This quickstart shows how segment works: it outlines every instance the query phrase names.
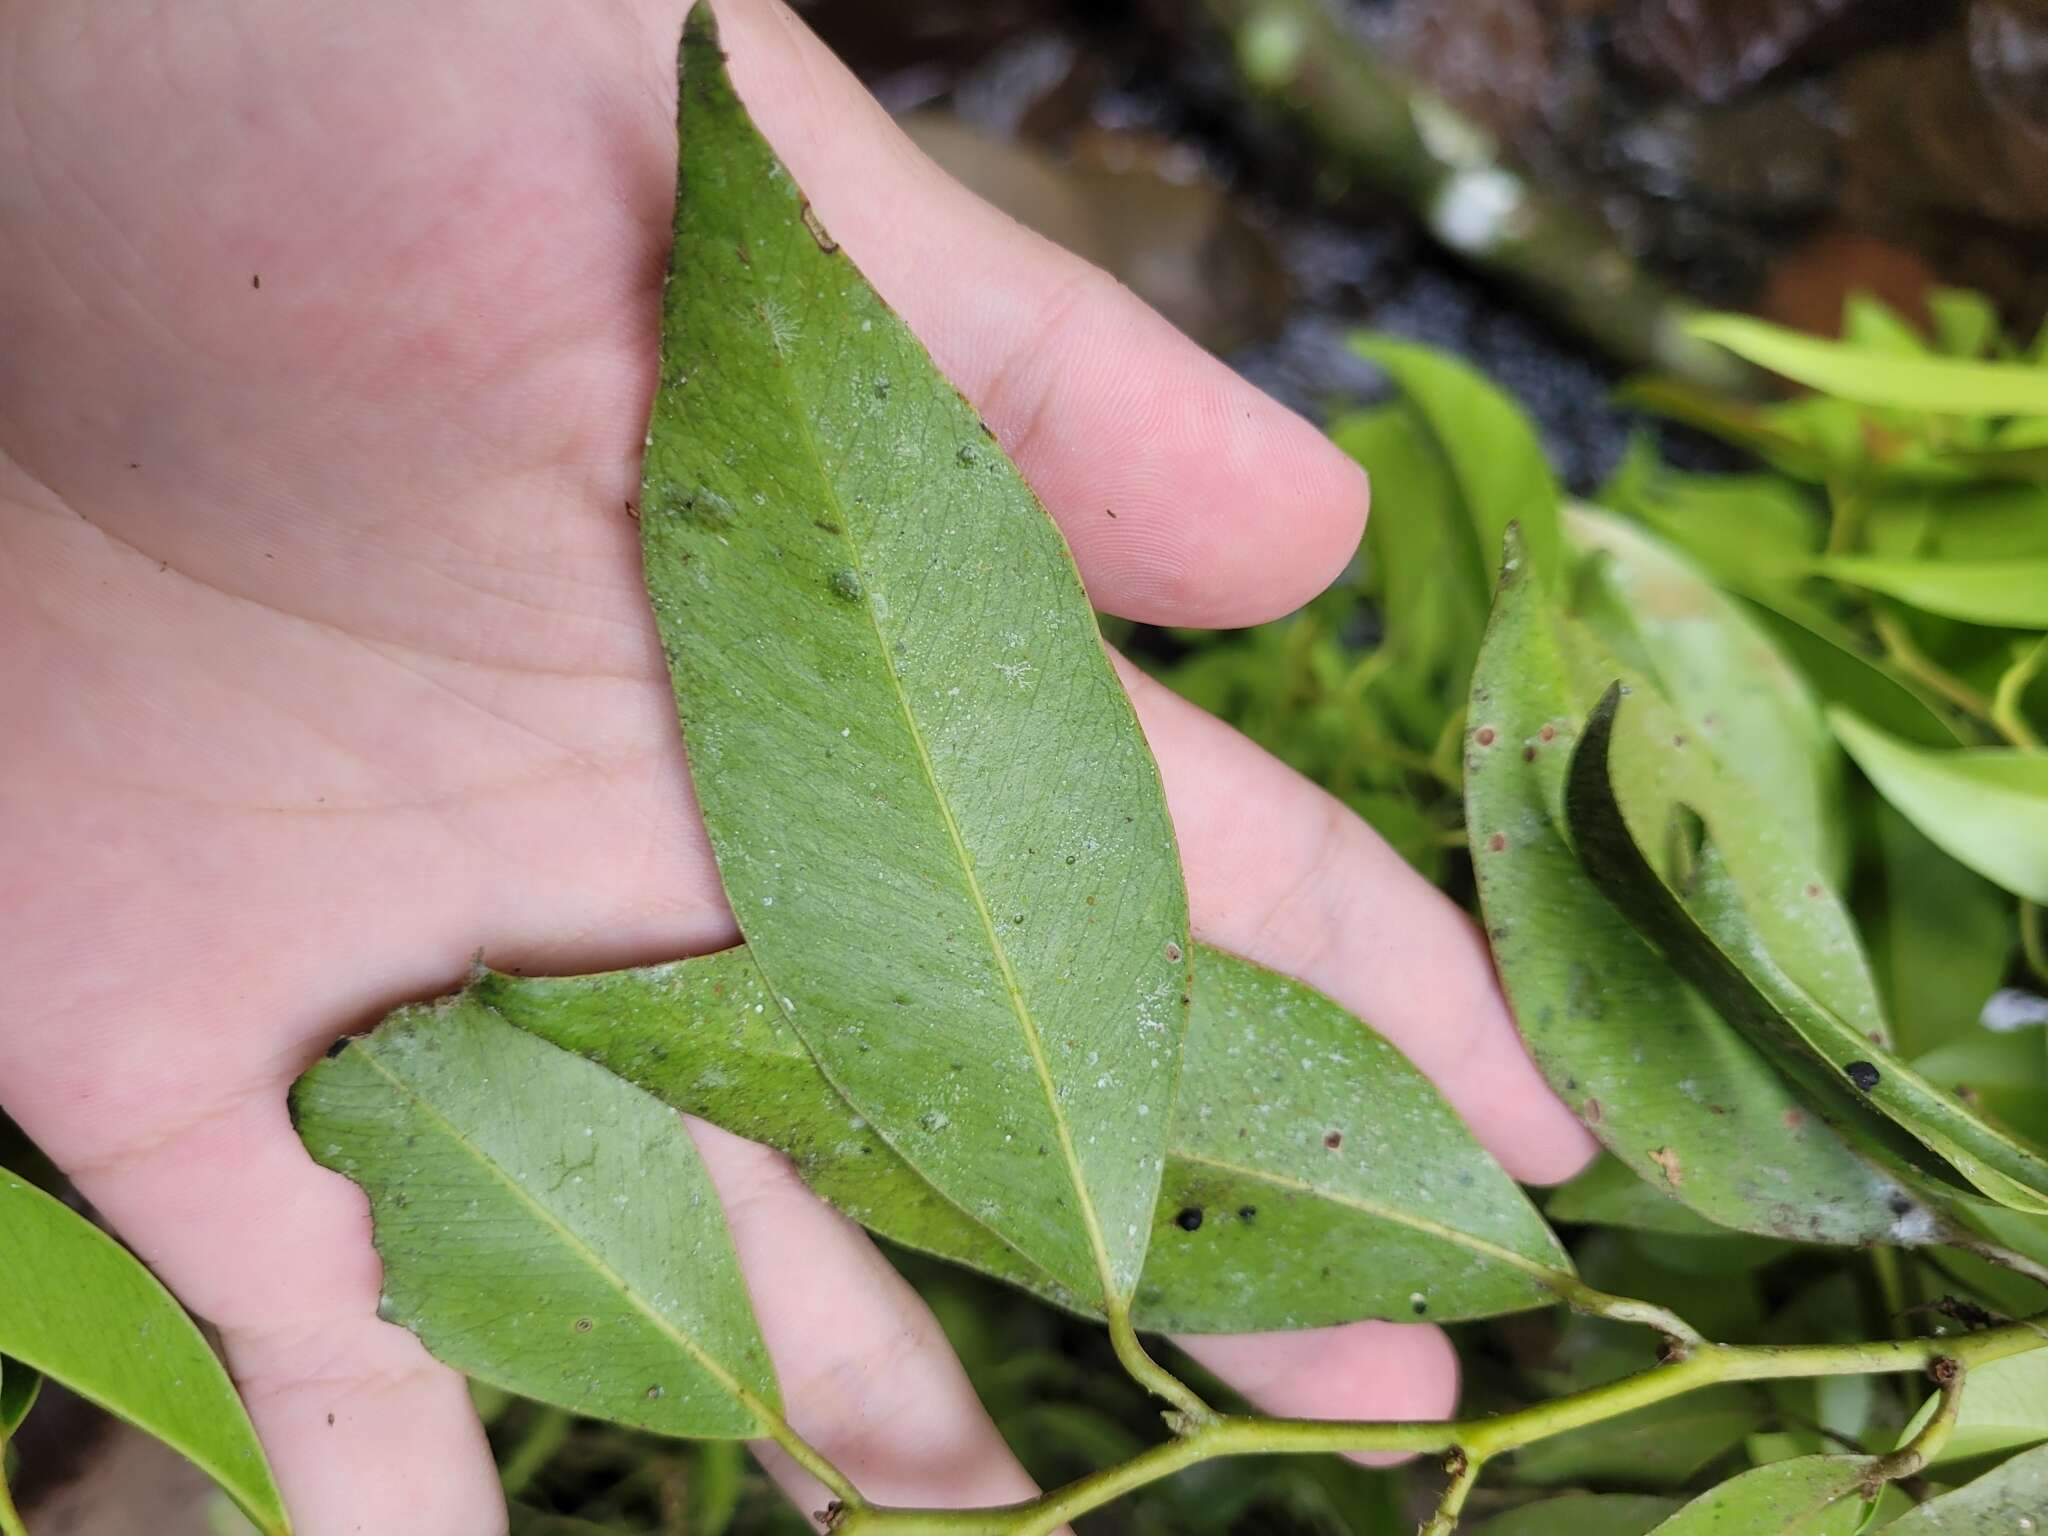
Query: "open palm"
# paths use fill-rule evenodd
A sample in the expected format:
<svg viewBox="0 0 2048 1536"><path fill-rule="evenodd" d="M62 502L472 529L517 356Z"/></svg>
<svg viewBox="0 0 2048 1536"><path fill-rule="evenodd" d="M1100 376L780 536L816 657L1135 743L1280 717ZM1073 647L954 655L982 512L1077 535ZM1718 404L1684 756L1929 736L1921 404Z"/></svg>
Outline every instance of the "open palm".
<svg viewBox="0 0 2048 1536"><path fill-rule="evenodd" d="M338 1034L460 982L475 952L517 969L585 970L703 951L735 937L693 800L638 568L634 502L671 202L675 47L684 0L598 5L94 6L23 0L0 14L0 471L0 923L10 984L0 1023L0 1101L191 1307L217 1325L302 1532L488 1536L505 1518L463 1383L375 1314L380 1276L359 1191L308 1161L287 1122L286 1086ZM737 83L828 224L994 426L1065 529L1100 607L1155 622L1242 625L1293 607L1342 565L1365 513L1364 480L1310 429L1231 377L1118 289L949 185L784 11L733 0L722 8ZM1200 936L1316 982L1400 1041L1522 1177L1568 1174L1587 1144L1522 1056L1471 927L1345 811L1213 720L1130 677L1169 790ZM700 1127L798 1428L875 1497L902 1503L1000 1501L1028 1492L922 1307L856 1230L809 1197L777 1157ZM1196 1351L1275 1411L1375 1417L1441 1414L1455 1391L1453 1358L1434 1329L1365 1324L1319 1334L1204 1341Z"/></svg>

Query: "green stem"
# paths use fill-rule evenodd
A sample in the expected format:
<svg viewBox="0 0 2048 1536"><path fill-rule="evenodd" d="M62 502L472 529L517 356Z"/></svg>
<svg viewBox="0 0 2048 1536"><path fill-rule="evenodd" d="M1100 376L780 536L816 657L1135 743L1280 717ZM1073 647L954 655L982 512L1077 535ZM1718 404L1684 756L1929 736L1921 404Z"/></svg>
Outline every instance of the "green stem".
<svg viewBox="0 0 2048 1536"><path fill-rule="evenodd" d="M1584 1315L1653 1328L1686 1350L1707 1344L1705 1338L1674 1312L1660 1306L1636 1299L1612 1295L1575 1281L1571 1286L1558 1285L1553 1287L1560 1300L1572 1310Z"/></svg>
<svg viewBox="0 0 2048 1536"><path fill-rule="evenodd" d="M1878 608L1872 614L1873 626L1888 658L1899 671L1979 721L1989 723L1992 719L1991 703L1979 692L1941 667L1921 651L1904 624L1890 613Z"/></svg>
<svg viewBox="0 0 2048 1536"><path fill-rule="evenodd" d="M1908 1444L1880 1459L1875 1475L1884 1481L1894 1481L1918 1475L1944 1447L1956 1425L1962 1398L1966 1369L1960 1359L1945 1355L1930 1363L1929 1373L1939 1386L1940 1396L1935 1413Z"/></svg>
<svg viewBox="0 0 2048 1536"><path fill-rule="evenodd" d="M1999 678L1990 707L1990 719L1995 728L2014 746L2030 751L2042 751L2045 745L2025 719L2022 702L2025 691L2048 664L2048 634L2040 638Z"/></svg>
<svg viewBox="0 0 2048 1536"><path fill-rule="evenodd" d="M865 1509L865 1502L858 1490L844 1474L805 1440L779 1415L757 1407L756 1412L764 1431L794 1462L828 1490L841 1508L852 1511Z"/></svg>
<svg viewBox="0 0 2048 1536"><path fill-rule="evenodd" d="M1177 1433L1211 1422L1218 1416L1196 1393L1154 1360L1144 1348L1137 1335L1126 1307L1117 1306L1110 1311L1108 1321L1112 1344L1118 1359L1130 1376L1154 1395L1172 1405Z"/></svg>
<svg viewBox="0 0 2048 1536"><path fill-rule="evenodd" d="M2041 905L2022 898L2019 904L2019 927L2022 953L2027 964L2037 978L2048 984L2048 923L2044 923L2044 909Z"/></svg>
<svg viewBox="0 0 2048 1536"><path fill-rule="evenodd" d="M500 1466L501 1486L508 1497L519 1497L568 1440L573 1427L573 1418L561 1409L543 1408L504 1457Z"/></svg>
<svg viewBox="0 0 2048 1536"><path fill-rule="evenodd" d="M1454 1449L1446 1456L1446 1463L1451 1479L1432 1517L1422 1528L1417 1536L1448 1536L1455 1531L1466 1501L1477 1482L1484 1464L1480 1458L1468 1455L1460 1449Z"/></svg>
<svg viewBox="0 0 2048 1536"><path fill-rule="evenodd" d="M1203 1461L1234 1455L1381 1452L1428 1454L1458 1452L1473 1466L1529 1444L1713 1385L1778 1379L1931 1371L1943 1360L1965 1370L2045 1346L2048 1332L2031 1320L1954 1339L1924 1338L1813 1346L1698 1346L1681 1360L1602 1386L1499 1416L1471 1421L1368 1423L1219 1416L1116 1467L1107 1468L1031 1501L995 1509L962 1511L873 1508L851 1510L833 1529L843 1536L1047 1536L1062 1525L1139 1488ZM1907 1448L1929 1456L1950 1427L1959 1387L1944 1381L1944 1426L1933 1424ZM1884 1475L1910 1475L1903 1452L1893 1453L1901 1470Z"/></svg>
<svg viewBox="0 0 2048 1536"><path fill-rule="evenodd" d="M0 1435L0 1536L28 1536L27 1530L14 1504L5 1476L6 1437Z"/></svg>

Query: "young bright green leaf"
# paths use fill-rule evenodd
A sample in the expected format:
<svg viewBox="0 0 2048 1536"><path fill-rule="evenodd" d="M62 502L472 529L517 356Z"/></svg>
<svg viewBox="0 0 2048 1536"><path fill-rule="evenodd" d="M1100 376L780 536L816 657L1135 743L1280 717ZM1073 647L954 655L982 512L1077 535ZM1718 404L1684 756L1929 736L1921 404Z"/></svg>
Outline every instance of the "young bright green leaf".
<svg viewBox="0 0 2048 1536"><path fill-rule="evenodd" d="M1860 556L1830 556L1811 562L1812 572L1887 595L1929 612L1982 625L2048 629L2048 559L2001 559L1982 561L1938 560Z"/></svg>
<svg viewBox="0 0 2048 1536"><path fill-rule="evenodd" d="M1199 950L1184 1077L1134 1317L1143 1327L1174 1332L1231 1332L1318 1325L1368 1317L1457 1319L1545 1305L1573 1281L1568 1257L1531 1206L1428 1083L1394 1048L1337 1005L1299 983L1208 948ZM690 961L592 977L530 979L485 972L471 994L517 1026L594 1060L677 1107L786 1152L815 1191L879 1235L1022 1286L1076 1311L1100 1311L1093 1293L1068 1290L1001 1238L998 1229L949 1204L834 1091L777 1013L748 951L740 947Z"/></svg>
<svg viewBox="0 0 2048 1536"><path fill-rule="evenodd" d="M460 997L400 1011L307 1072L292 1090L298 1132L316 1161L356 1181L369 1196L385 1286L381 1315L414 1331L436 1357L485 1382L580 1413L679 1437L747 1437L761 1434L779 1412L777 1389L715 1193L680 1119L659 1101L601 1068L512 1026L476 1000Z"/></svg>
<svg viewBox="0 0 2048 1536"><path fill-rule="evenodd" d="M1967 289L1936 287L1929 290L1924 298L1934 326L1936 344L1942 353L1959 358L1977 358L1991 350L2000 339L2000 322L1996 307L1985 295Z"/></svg>
<svg viewBox="0 0 2048 1536"><path fill-rule="evenodd" d="M1570 748L1592 699L1567 663L1563 620L1511 552L1473 682L1465 759L1466 804L1479 891L1496 959L1519 1029L1548 1080L1617 1157L1709 1220L1738 1230L1805 1241L1858 1244L1886 1239L1914 1207L1902 1194L1825 1125L1747 1040L1703 1005L1603 897L1580 868L1562 832L1564 781ZM1818 953L1845 954L1837 943Z"/></svg>
<svg viewBox="0 0 2048 1536"><path fill-rule="evenodd" d="M2048 1350L2038 1350L1977 1366L1968 1373L1954 1431L1929 1462L1934 1466L1949 1466L2037 1445L2048 1440ZM1930 1419L1938 1399L1931 1393L1899 1436L1903 1445Z"/></svg>
<svg viewBox="0 0 2048 1536"><path fill-rule="evenodd" d="M0 1442L6 1441L17 1431L38 1397L43 1379L41 1373L20 1361L0 1356Z"/></svg>
<svg viewBox="0 0 2048 1536"><path fill-rule="evenodd" d="M1492 579L1493 549L1483 554L1438 439L1413 403L1404 402L1369 412L1354 413L1330 425L1332 439L1367 470L1375 487L1373 513L1366 531L1365 587L1379 603L1385 631L1382 691L1393 697L1394 707L1410 737L1427 751L1461 701L1483 630Z"/></svg>
<svg viewBox="0 0 2048 1536"><path fill-rule="evenodd" d="M1960 1172L1985 1195L2017 1209L2048 1212L2048 1154L1988 1124L1809 993L1781 967L1759 935L1718 858L1720 826L1711 816L1692 878L1675 889L1653 866L1617 793L1612 752L1622 689L1616 684L1595 708L1573 754L1565 807L1575 846L1588 875L1685 978L1814 1097L1817 1107L1868 1139L1871 1129L1856 1111L1862 1106L1881 1114Z"/></svg>
<svg viewBox="0 0 2048 1536"><path fill-rule="evenodd" d="M1970 1483L1930 1500L1883 1528L1887 1536L2006 1536L2048 1529L2048 1445L2017 1456Z"/></svg>
<svg viewBox="0 0 2048 1536"><path fill-rule="evenodd" d="M1643 1536L1680 1506L1675 1499L1629 1494L1573 1494L1532 1503L1494 1517L1477 1528L1474 1536Z"/></svg>
<svg viewBox="0 0 2048 1536"><path fill-rule="evenodd" d="M1931 841L1993 883L2035 902L2048 903L2048 755L1995 747L1932 752L1892 738L1848 711L1835 708L1827 716L1839 740L1884 798Z"/></svg>
<svg viewBox="0 0 2048 1536"><path fill-rule="evenodd" d="M669 661L700 803L731 904L778 1007L858 1113L949 1200L984 1220L1067 1289L1124 1303L1137 1283L1151 1229L1186 1020L1190 945L1185 894L1158 776L1061 536L988 431L842 252L745 114L700 4L685 34L676 235L641 508L648 585Z"/></svg>
<svg viewBox="0 0 2048 1536"><path fill-rule="evenodd" d="M1488 563L1501 548L1509 524L1519 524L1525 549L1539 571L1556 571L1560 491L1527 416L1492 384L1468 366L1437 350L1382 335L1358 334L1350 342L1353 350L1386 372L1435 436L1470 517L1482 560ZM1482 566L1481 591L1492 571Z"/></svg>
<svg viewBox="0 0 2048 1536"><path fill-rule="evenodd" d="M289 1521L249 1419L225 1371L194 1322L137 1259L84 1218L10 1172L0 1174L0 1344L10 1379L39 1372L160 1440L210 1475L267 1536L289 1531ZM32 1384L19 1397L10 1389L0 1401L0 1413L25 1414Z"/></svg>
<svg viewBox="0 0 2048 1536"><path fill-rule="evenodd" d="M1653 1529L1652 1536L1853 1536L1859 1529L1880 1485L1875 1481L1876 1457L1810 1456L1759 1467L1717 1486Z"/></svg>
<svg viewBox="0 0 2048 1536"><path fill-rule="evenodd" d="M1687 326L1694 336L1720 345L1751 363L1837 397L1870 405L1956 415L2048 415L2048 369L2025 365L1904 356L1813 337L1745 317L1722 314L1696 317Z"/></svg>

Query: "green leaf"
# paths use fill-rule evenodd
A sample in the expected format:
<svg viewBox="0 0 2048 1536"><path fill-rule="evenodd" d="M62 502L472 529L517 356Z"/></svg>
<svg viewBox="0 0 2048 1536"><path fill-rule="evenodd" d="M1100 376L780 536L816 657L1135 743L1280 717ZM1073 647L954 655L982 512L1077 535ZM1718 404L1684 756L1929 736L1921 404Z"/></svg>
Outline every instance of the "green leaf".
<svg viewBox="0 0 2048 1536"><path fill-rule="evenodd" d="M1874 1498L1877 1458L1810 1456L1759 1467L1719 1485L1655 1528L1653 1536L1854 1536Z"/></svg>
<svg viewBox="0 0 2048 1536"><path fill-rule="evenodd" d="M1562 832L1564 780L1572 741L1592 700L1566 660L1567 626L1511 553L1473 682L1465 761L1466 803L1480 897L1496 960L1519 1028L1544 1076L1619 1159L1719 1226L1805 1241L1855 1244L1885 1239L1901 1219L1890 1203L1900 1193L1815 1115L1751 1044L1703 1005L1603 897L1580 868ZM1800 919L1823 904L1800 898ZM1839 941L1817 947L1840 957Z"/></svg>
<svg viewBox="0 0 2048 1536"><path fill-rule="evenodd" d="M1554 1222L1603 1225L1675 1237L1707 1237L1724 1235L1725 1230L1671 1196L1667 1187L1647 1181L1627 1164L1610 1155L1603 1155L1577 1177L1553 1191L1545 1201L1545 1215Z"/></svg>
<svg viewBox="0 0 2048 1536"><path fill-rule="evenodd" d="M1979 358L1993 348L2000 340L2000 326L1996 306L1984 295L1966 289L1937 287L1929 290L1925 300L1934 325L1936 344L1943 353L1960 358Z"/></svg>
<svg viewBox="0 0 2048 1536"><path fill-rule="evenodd" d="M1838 739L1884 798L1936 845L1993 883L2035 902L2048 902L2048 755L1994 747L1932 752L1893 738L1846 710L1834 709L1828 717Z"/></svg>
<svg viewBox="0 0 2048 1536"><path fill-rule="evenodd" d="M1568 1257L1538 1215L1421 1074L1358 1019L1300 983L1205 947L1199 951L1187 1060L1134 1317L1145 1328L1177 1332L1234 1332L1321 1325L1368 1317L1457 1319L1550 1304L1573 1279ZM758 970L743 948L694 960L586 978L534 979L484 973L472 994L521 1028L584 1055L679 1108L784 1151L816 1192L881 1236L1020 1285L1078 1312L1100 1311L1091 1293L1066 1290L986 1224L948 1202L833 1090L775 1011Z"/></svg>
<svg viewBox="0 0 2048 1536"><path fill-rule="evenodd" d="M43 1379L41 1373L19 1361L0 1356L0 1444L12 1437L25 1419L39 1395Z"/></svg>
<svg viewBox="0 0 2048 1536"><path fill-rule="evenodd" d="M1841 822L1841 761L1817 700L1802 675L1735 601L1720 593L1682 558L1618 516L1580 505L1568 510L1565 529L1575 549L1596 552L1648 668L1673 710L1728 768L1776 802L1781 820L1793 836L1805 839L1807 861L1833 872L1840 868L1848 836Z"/></svg>
<svg viewBox="0 0 2048 1536"><path fill-rule="evenodd" d="M1471 520L1482 561L1488 561L1500 550L1509 524L1519 524L1525 549L1539 571L1555 572L1559 545L1558 513L1560 494L1533 428L1519 407L1476 371L1440 351L1387 336L1361 333L1351 338L1351 349L1386 372L1433 434ZM1480 588L1491 573L1482 566Z"/></svg>
<svg viewBox="0 0 2048 1536"><path fill-rule="evenodd" d="M830 237L738 103L701 5L686 32L676 236L641 508L647 574L705 820L732 908L783 1014L860 1116L952 1202L974 1212L1069 1291L1104 1294L1119 1309L1136 1285L1151 1228L1186 1019L1190 946L1185 894L1158 775L1060 534L979 419Z"/></svg>
<svg viewBox="0 0 2048 1536"><path fill-rule="evenodd" d="M287 1532L290 1523L249 1419L223 1367L192 1320L140 1262L83 1217L9 1172L0 1175L0 1339L12 1378L18 1361L159 1439L207 1473L266 1534Z"/></svg>
<svg viewBox="0 0 2048 1536"><path fill-rule="evenodd" d="M1764 1405L1755 1391L1719 1384L1540 1441L1515 1452L1514 1467L1520 1481L1543 1485L1615 1481L1650 1488L1677 1488L1735 1448L1764 1419Z"/></svg>
<svg viewBox="0 0 2048 1536"><path fill-rule="evenodd" d="M2000 984L2013 943L2012 903L2000 891L1938 848L1885 802L1876 800L1874 847L1881 864L1881 898L1866 925L1881 972L1898 1051L1911 1060L1949 1041L1975 1037L1982 1006Z"/></svg>
<svg viewBox="0 0 2048 1536"><path fill-rule="evenodd" d="M381 1315L414 1331L437 1358L483 1381L576 1412L675 1436L755 1437L779 1420L777 1389L713 1187L677 1115L641 1090L509 1024L473 999L460 997L396 1012L378 1028L307 1071L292 1091L298 1132L316 1161L356 1181L368 1193L385 1280Z"/></svg>
<svg viewBox="0 0 2048 1536"><path fill-rule="evenodd" d="M1438 441L1413 404L1404 403L1339 419L1330 429L1333 440L1370 473L1374 489L1373 513L1366 530L1366 588L1380 603L1388 675L1381 688L1397 695L1396 708L1411 739L1427 749L1461 704L1484 627L1492 546L1484 557Z"/></svg>
<svg viewBox="0 0 2048 1536"><path fill-rule="evenodd" d="M1596 707L1574 752L1565 806L1575 845L1589 876L1686 979L1806 1089L1822 1112L1869 1140L1872 1128L1859 1106L1875 1110L1952 1165L1985 1195L2019 1209L2048 1212L2048 1155L1982 1121L1806 990L1779 965L1723 871L1718 852L1726 824L1706 813L1708 840L1683 895L1657 874L1617 793L1611 755L1622 688L1617 683Z"/></svg>
<svg viewBox="0 0 2048 1536"><path fill-rule="evenodd" d="M1678 1507L1676 1500L1644 1495L1622 1494L1573 1494L1526 1505L1498 1516L1478 1527L1475 1536L1643 1536Z"/></svg>
<svg viewBox="0 0 2048 1536"><path fill-rule="evenodd" d="M1811 562L1814 573L1882 593L1932 613L1983 625L2048 629L2048 559L1999 559L1980 561L1903 559L1877 556L1830 556Z"/></svg>
<svg viewBox="0 0 2048 1536"><path fill-rule="evenodd" d="M1686 327L1694 337L1721 345L1743 359L1805 385L1844 399L1871 405L1958 415L2048 415L2048 369L2023 365L1900 356L1866 347L1824 340L1737 315L1709 315L1692 319Z"/></svg>
<svg viewBox="0 0 2048 1536"><path fill-rule="evenodd" d="M2038 1445L2048 1440L2048 1350L2039 1350L1974 1367L1968 1374L1955 1427L1945 1444L1929 1459L1932 1466L1947 1466ZM1906 1443L1931 1417L1938 1399L1931 1393L1900 1435L1900 1444Z"/></svg>
<svg viewBox="0 0 2048 1536"><path fill-rule="evenodd" d="M2048 1446L2015 1457L1967 1485L1928 1501L1884 1528L1888 1536L2007 1536L2041 1529L2048 1514Z"/></svg>

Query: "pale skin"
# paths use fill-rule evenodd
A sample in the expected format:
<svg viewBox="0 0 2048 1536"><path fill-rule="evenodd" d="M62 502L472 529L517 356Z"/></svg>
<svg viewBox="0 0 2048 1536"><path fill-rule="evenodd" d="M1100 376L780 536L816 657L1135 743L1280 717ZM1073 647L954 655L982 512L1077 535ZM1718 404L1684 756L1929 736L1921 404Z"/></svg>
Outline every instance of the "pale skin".
<svg viewBox="0 0 2048 1536"><path fill-rule="evenodd" d="M375 1314L380 1275L361 1193L307 1159L286 1118L287 1085L338 1035L459 983L474 954L527 971L586 971L710 950L736 937L701 827L639 574L634 500L672 198L674 61L682 1L208 6L13 0L0 8L0 391L0 923L8 988L0 1022L0 1101L189 1306L216 1326L303 1535L495 1536L506 1516L463 1382ZM1111 282L1013 225L937 173L798 21L762 0L720 6L735 82L829 227L987 418L1064 529L1100 608L1156 623L1238 626L1284 614L1338 573L1366 516L1366 480L1311 427L1238 381ZM1432 1075L1512 1173L1545 1182L1580 1168L1591 1144L1527 1061L1474 928L1348 812L1240 737L1126 669L1169 793L1200 937L1311 981L1380 1026ZM798 1430L880 1502L993 1503L1030 1494L926 1311L858 1230L812 1199L776 1156L699 1126ZM1455 1359L1433 1327L1366 1323L1308 1334L1188 1341L1190 1351L1274 1413L1365 1418L1442 1416L1455 1401Z"/></svg>

